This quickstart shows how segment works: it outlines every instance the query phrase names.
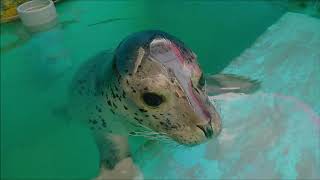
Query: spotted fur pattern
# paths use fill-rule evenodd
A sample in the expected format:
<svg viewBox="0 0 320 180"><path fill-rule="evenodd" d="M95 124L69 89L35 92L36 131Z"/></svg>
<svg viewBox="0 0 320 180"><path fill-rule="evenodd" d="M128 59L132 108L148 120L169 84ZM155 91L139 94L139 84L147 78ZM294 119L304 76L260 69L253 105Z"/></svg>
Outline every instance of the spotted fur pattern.
<svg viewBox="0 0 320 180"><path fill-rule="evenodd" d="M130 52L126 49L127 55L114 54L122 52L121 45L127 48L122 42L115 52L105 52L88 61L80 70L76 76L75 82L72 91L76 92L75 99L81 99L72 102L78 102L72 106L77 108L82 114L80 118L85 118L92 130L124 135L136 135L142 132L148 131L156 132L181 144L190 145L195 145L201 143L207 139L204 129L200 129L198 124L207 123L194 108L193 104L201 103L200 109L206 108L214 124L213 131L216 136L220 131L220 118L218 114L210 103L203 89L199 88L197 84L200 78L201 72L196 62L196 56L192 51L184 47L182 43L178 41L171 41L167 44L174 47L174 54L180 54L176 51L181 51L180 59L181 63L186 63L186 67L191 70L194 69L193 77L189 77L190 85L192 93L196 98L189 98L186 90L181 84L181 79L176 78L178 70L165 66L160 61L156 61L148 56L149 52L147 45L140 44L142 48L131 48L136 44L127 45L133 51L144 50L138 53ZM142 95L149 92L155 93L162 97L164 101L157 107L149 107L143 100ZM127 60L134 64L134 66L124 62L118 62ZM138 64L133 60L140 57ZM199 101L190 103L192 99ZM182 57L191 57L183 60ZM152 38L147 42L152 43ZM164 49L170 52L170 48ZM125 58L124 60L118 58Z"/></svg>

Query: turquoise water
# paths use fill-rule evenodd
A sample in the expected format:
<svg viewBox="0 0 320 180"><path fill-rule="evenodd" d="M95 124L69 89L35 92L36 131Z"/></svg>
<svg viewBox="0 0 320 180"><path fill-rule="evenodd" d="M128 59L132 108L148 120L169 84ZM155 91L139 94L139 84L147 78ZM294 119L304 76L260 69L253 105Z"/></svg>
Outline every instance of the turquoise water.
<svg viewBox="0 0 320 180"><path fill-rule="evenodd" d="M216 73L227 67L232 60L238 56L256 40L267 28L278 20L287 10L282 4L259 1L248 2L244 1L234 1L230 2L220 1L165 1L161 2L127 1L63 1L57 5L61 26L55 28L50 31L30 35L25 31L19 21L1 25L1 178L8 179L32 179L36 178L47 179L66 179L75 178L90 179L98 174L98 152L88 129L80 124L63 120L55 109L66 102L65 92L73 72L81 63L102 50L115 48L124 37L136 31L148 29L158 29L166 31L180 38L197 53L200 64L206 73ZM294 7L294 11L299 11L299 7Z"/></svg>

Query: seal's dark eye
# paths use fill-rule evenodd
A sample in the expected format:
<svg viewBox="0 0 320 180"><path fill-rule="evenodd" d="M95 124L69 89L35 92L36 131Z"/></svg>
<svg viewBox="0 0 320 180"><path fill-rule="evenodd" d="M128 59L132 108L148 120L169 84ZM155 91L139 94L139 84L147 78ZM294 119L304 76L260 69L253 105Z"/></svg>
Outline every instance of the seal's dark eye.
<svg viewBox="0 0 320 180"><path fill-rule="evenodd" d="M163 97L157 94L149 92L145 93L142 96L144 103L148 105L148 106L155 107L159 106L163 101Z"/></svg>
<svg viewBox="0 0 320 180"><path fill-rule="evenodd" d="M201 89L204 87L205 83L205 78L203 72L198 82L198 88Z"/></svg>

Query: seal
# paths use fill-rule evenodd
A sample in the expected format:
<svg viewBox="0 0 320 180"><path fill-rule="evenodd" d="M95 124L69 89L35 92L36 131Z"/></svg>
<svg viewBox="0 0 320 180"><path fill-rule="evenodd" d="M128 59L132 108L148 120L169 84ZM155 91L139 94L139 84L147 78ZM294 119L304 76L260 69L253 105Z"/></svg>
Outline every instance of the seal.
<svg viewBox="0 0 320 180"><path fill-rule="evenodd" d="M71 102L76 119L81 119L88 123L95 137L100 153L101 172L99 178L114 178L113 173L122 165L124 161L132 163L131 172L127 171L125 178L131 178L140 175L131 160L127 140L127 136L142 136L147 138L159 140L163 139L170 140L186 146L193 146L205 142L213 137L218 136L222 128L219 113L209 101L208 94L213 95L230 92L243 93L250 93L259 87L259 83L246 78L228 74L220 74L206 77L197 62L197 55L177 38L165 32L154 30L136 32L124 39L114 51L104 51L83 64L75 76L71 90Z"/></svg>

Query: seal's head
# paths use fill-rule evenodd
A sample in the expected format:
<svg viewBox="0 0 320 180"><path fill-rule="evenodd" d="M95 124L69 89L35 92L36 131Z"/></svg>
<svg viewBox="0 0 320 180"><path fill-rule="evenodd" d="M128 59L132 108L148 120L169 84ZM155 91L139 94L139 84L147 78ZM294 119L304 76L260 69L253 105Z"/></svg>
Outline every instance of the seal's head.
<svg viewBox="0 0 320 180"><path fill-rule="evenodd" d="M205 83L202 71L197 63L197 58L195 54L180 41L176 38L166 33L159 31L145 31L133 34L120 43L115 52L114 57L114 69L118 76L119 85L125 96L125 100L126 106L125 111L126 115L130 120L152 129L153 131L165 134L170 138L181 144L188 145L195 145L205 141L213 136L217 136L221 129L221 121L217 112L209 100L204 88Z"/></svg>

